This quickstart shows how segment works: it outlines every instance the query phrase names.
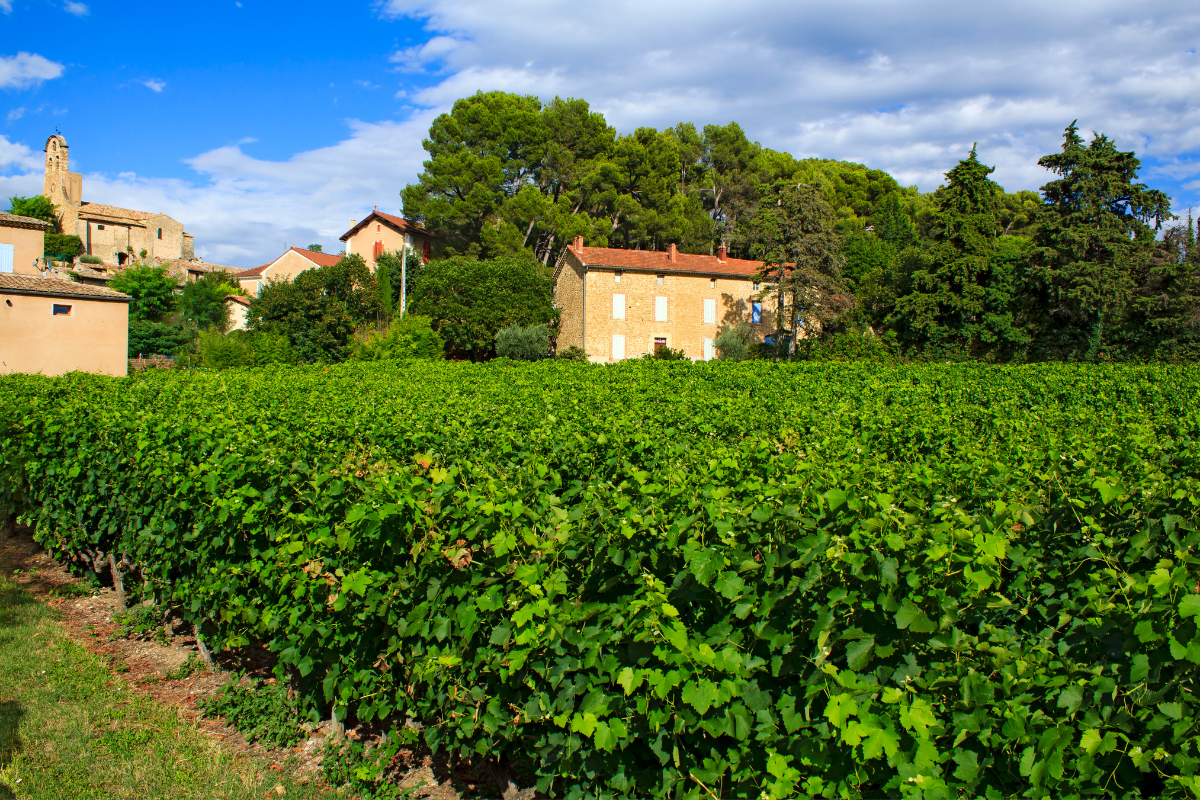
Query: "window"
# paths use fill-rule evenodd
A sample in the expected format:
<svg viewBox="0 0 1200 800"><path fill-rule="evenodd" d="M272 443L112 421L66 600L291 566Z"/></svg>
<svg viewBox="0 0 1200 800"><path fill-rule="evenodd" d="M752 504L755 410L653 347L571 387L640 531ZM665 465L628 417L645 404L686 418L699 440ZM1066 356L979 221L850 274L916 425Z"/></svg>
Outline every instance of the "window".
<svg viewBox="0 0 1200 800"><path fill-rule="evenodd" d="M625 336L620 334L614 334L612 337L612 357L613 361L625 359Z"/></svg>
<svg viewBox="0 0 1200 800"><path fill-rule="evenodd" d="M52 309L52 315L57 316L70 316L72 311L72 305L66 304L53 304Z"/></svg>
<svg viewBox="0 0 1200 800"><path fill-rule="evenodd" d="M655 299L655 322L666 322L668 319L668 298L664 296L657 296Z"/></svg>
<svg viewBox="0 0 1200 800"><path fill-rule="evenodd" d="M755 281L753 284L753 291L757 292L760 291L761 286L759 281Z"/></svg>
<svg viewBox="0 0 1200 800"><path fill-rule="evenodd" d="M716 299L703 299L703 322L706 324L715 324L716 320Z"/></svg>
<svg viewBox="0 0 1200 800"><path fill-rule="evenodd" d="M381 230L381 224L377 224L377 232L380 232Z"/></svg>
<svg viewBox="0 0 1200 800"><path fill-rule="evenodd" d="M102 224L99 224L96 226L97 230L104 230L105 228L106 227Z"/></svg>
<svg viewBox="0 0 1200 800"><path fill-rule="evenodd" d="M710 279L710 288L716 288L716 283L715 279Z"/></svg>
<svg viewBox="0 0 1200 800"><path fill-rule="evenodd" d="M622 274L621 270L614 273L614 283L621 283Z"/></svg>
<svg viewBox="0 0 1200 800"><path fill-rule="evenodd" d="M657 275L656 278L656 284L659 285L663 285L664 283L664 275Z"/></svg>
<svg viewBox="0 0 1200 800"><path fill-rule="evenodd" d="M664 337L655 337L653 341L653 350L656 351L667 346L667 339Z"/></svg>
<svg viewBox="0 0 1200 800"><path fill-rule="evenodd" d="M14 272L15 244L0 244L0 273L10 273Z"/></svg>
<svg viewBox="0 0 1200 800"><path fill-rule="evenodd" d="M762 306L761 302L756 301L752 303L752 323L758 324L762 322Z"/></svg>
<svg viewBox="0 0 1200 800"><path fill-rule="evenodd" d="M162 236L162 229L158 227L157 232L157 237L160 241L163 237Z"/></svg>
<svg viewBox="0 0 1200 800"><path fill-rule="evenodd" d="M625 295L621 294L614 294L612 302L613 306L612 312L613 314L613 319L625 319Z"/></svg>
<svg viewBox="0 0 1200 800"><path fill-rule="evenodd" d="M710 338L703 338L703 359L706 361L713 360L715 357L714 339Z"/></svg>

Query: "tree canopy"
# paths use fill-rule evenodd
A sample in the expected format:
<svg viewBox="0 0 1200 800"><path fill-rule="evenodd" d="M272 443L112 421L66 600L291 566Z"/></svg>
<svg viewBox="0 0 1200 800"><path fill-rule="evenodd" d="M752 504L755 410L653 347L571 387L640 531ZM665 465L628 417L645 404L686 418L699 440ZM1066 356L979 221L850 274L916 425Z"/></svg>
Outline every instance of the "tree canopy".
<svg viewBox="0 0 1200 800"><path fill-rule="evenodd" d="M553 288L551 279L541 265L526 257L502 257L486 260L476 260L460 256L429 262L410 301L409 312L428 316L452 353L477 360L492 355L497 333L509 325L532 326L556 321L557 313L553 306Z"/></svg>

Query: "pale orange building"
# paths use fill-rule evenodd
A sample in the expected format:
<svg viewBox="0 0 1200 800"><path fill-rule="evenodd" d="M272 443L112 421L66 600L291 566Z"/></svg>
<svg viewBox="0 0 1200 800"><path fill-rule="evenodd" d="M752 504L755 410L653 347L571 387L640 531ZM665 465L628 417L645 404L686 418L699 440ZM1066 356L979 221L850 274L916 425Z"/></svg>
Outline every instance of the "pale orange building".
<svg viewBox="0 0 1200 800"><path fill-rule="evenodd" d="M363 220L352 224L352 228L339 238L346 244L346 255L360 255L374 273L376 260L381 253L388 252L399 253L403 252L415 254L424 261L441 255L440 238L431 232L402 218L375 210Z"/></svg>
<svg viewBox="0 0 1200 800"><path fill-rule="evenodd" d="M273 261L255 268L244 270L233 275L243 289L253 296L260 294L263 287L271 280L292 280L302 272L313 268L331 266L339 262L343 256L293 247Z"/></svg>
<svg viewBox="0 0 1200 800"><path fill-rule="evenodd" d="M43 256L45 231L51 228L50 224L40 219L4 213L0 213L0 273L30 274L41 275L42 271L37 263Z"/></svg>
<svg viewBox="0 0 1200 800"><path fill-rule="evenodd" d="M714 340L723 324L749 323L756 342L775 331L775 320L767 290L758 277L762 262L727 257L723 246L715 256L680 254L673 243L666 252L585 247L580 236L562 252L555 271L555 301L561 312L557 346L559 351L571 346L583 347L592 362L611 362L643 356L662 346L680 350L692 360L710 360L716 357Z"/></svg>
<svg viewBox="0 0 1200 800"><path fill-rule="evenodd" d="M0 279L0 373L40 373L46 375L59 375L76 370L120 376L127 374L128 314L129 296L103 287L88 285L60 278L3 273Z"/></svg>

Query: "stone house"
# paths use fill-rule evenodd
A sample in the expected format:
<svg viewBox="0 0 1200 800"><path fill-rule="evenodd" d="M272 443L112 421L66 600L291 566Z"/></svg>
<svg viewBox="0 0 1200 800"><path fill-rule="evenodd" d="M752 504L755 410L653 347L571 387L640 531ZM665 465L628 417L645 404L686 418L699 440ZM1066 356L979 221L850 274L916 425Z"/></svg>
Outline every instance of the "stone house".
<svg viewBox="0 0 1200 800"><path fill-rule="evenodd" d="M45 231L50 228L50 224L40 219L9 214L0 213L0 273L7 273L41 275L43 271L37 262L43 257Z"/></svg>
<svg viewBox="0 0 1200 800"><path fill-rule="evenodd" d="M250 303L250 297L239 295L230 294L225 296L224 302L229 314L228 333L237 330L246 330Z"/></svg>
<svg viewBox="0 0 1200 800"><path fill-rule="evenodd" d="M127 374L128 320L129 296L106 288L83 284L62 278L3 273L0 279L0 373L26 372L59 375L76 370L120 376Z"/></svg>
<svg viewBox="0 0 1200 800"><path fill-rule="evenodd" d="M662 346L680 350L692 360L710 360L716 357L714 341L722 324L749 323L754 340L760 342L775 331L774 305L758 277L762 262L727 257L724 246L713 256L678 253L673 243L666 252L585 247L580 236L561 253L554 274L555 304L562 310L557 343L559 351L571 346L583 347L592 362L611 362L643 356Z"/></svg>
<svg viewBox="0 0 1200 800"><path fill-rule="evenodd" d="M86 254L100 257L106 265L119 267L134 261L153 259L160 261L194 260L194 241L192 236L184 231L183 224L163 213L138 211L104 204L83 202L83 175L69 171L69 149L63 136L56 134L49 137L45 149L45 172L43 193L60 209L62 232L80 236ZM140 256L145 249L146 257Z"/></svg>
<svg viewBox="0 0 1200 800"><path fill-rule="evenodd" d="M375 210L360 222L352 223L352 228L339 238L346 246L345 251L347 255L360 255L373 273L377 257L384 252L404 252L417 254L422 261L441 256L442 249L440 238L431 232L402 218Z"/></svg>
<svg viewBox="0 0 1200 800"><path fill-rule="evenodd" d="M253 268L234 273L233 277L237 280L240 286L252 296L257 296L270 280L291 280L304 271L318 267L333 266L344 257L337 254L329 254L297 248L293 246L272 262Z"/></svg>

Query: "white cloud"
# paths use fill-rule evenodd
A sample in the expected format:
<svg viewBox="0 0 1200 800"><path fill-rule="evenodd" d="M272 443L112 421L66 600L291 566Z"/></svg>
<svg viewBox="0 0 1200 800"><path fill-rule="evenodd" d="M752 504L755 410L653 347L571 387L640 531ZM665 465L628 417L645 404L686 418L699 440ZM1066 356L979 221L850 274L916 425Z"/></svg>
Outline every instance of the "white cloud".
<svg viewBox="0 0 1200 800"><path fill-rule="evenodd" d="M11 12L12 8L12 0L0 0L0 11L7 14Z"/></svg>
<svg viewBox="0 0 1200 800"><path fill-rule="evenodd" d="M75 16L81 17L86 16L90 13L89 7L85 4L81 2L66 2L64 8L69 13Z"/></svg>
<svg viewBox="0 0 1200 800"><path fill-rule="evenodd" d="M444 71L446 79L411 95L415 101L438 108L481 88L586 98L622 132L641 125L665 126L683 120L704 124L737 121L762 144L800 154L859 160L929 189L978 140L982 159L999 166L995 177L1010 189L1037 187L1044 179L1035 157L1057 148L1063 126L1078 117L1083 130L1099 129L1147 155L1165 156L1200 148L1200 61L1194 51L1200 14L1161 0L1131 6L1113 0L1019 1L982 6L941 0L900 4L883 0L750 0L736 4L715 0L613 0L584 4L536 0L499 4L484 0L387 0L384 15L419 19L434 36L427 44L395 52L391 59L406 70Z"/></svg>
<svg viewBox="0 0 1200 800"><path fill-rule="evenodd" d="M40 55L23 51L14 56L0 56L0 89L23 89L36 86L45 81L60 77L64 69L62 64L51 61Z"/></svg>
<svg viewBox="0 0 1200 800"><path fill-rule="evenodd" d="M166 86L166 82L159 79L149 78L151 79L141 79L137 81L154 92L157 93L161 93Z"/></svg>
<svg viewBox="0 0 1200 800"><path fill-rule="evenodd" d="M6 122L10 125L24 116L26 110L23 106L12 110L7 115Z"/></svg>

